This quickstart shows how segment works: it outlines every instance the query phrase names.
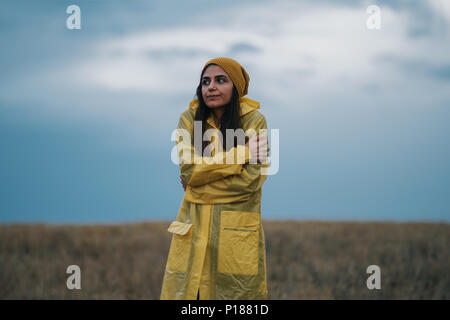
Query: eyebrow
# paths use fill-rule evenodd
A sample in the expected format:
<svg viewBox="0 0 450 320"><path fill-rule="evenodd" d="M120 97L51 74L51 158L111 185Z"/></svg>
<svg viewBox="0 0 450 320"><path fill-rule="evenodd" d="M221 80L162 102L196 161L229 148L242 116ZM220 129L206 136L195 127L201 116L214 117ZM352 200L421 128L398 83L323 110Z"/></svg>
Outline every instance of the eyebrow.
<svg viewBox="0 0 450 320"><path fill-rule="evenodd" d="M218 75L214 77L217 78L223 77L227 78L226 75ZM210 79L210 77L206 76L205 75L202 79L202 80L205 79Z"/></svg>

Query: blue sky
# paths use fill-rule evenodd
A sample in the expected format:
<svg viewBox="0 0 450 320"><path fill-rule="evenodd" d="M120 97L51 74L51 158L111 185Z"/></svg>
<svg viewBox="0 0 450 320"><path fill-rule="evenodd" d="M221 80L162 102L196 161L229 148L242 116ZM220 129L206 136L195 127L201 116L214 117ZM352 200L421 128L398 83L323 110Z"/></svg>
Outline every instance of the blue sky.
<svg viewBox="0 0 450 320"><path fill-rule="evenodd" d="M178 167L171 162L170 155L174 143L169 139L179 117L193 97L202 66L212 57L229 56L240 62L250 74L249 98L259 101L269 127L280 131L280 166L278 174L269 177L263 187L262 219L377 220L450 221L450 3L446 1L188 1L98 1L4 1L0 14L0 151L0 222L108 223L175 219L183 196ZM81 30L66 29L66 7L75 3L81 7ZM366 26L367 8L372 3L381 8L381 30L369 30Z"/></svg>

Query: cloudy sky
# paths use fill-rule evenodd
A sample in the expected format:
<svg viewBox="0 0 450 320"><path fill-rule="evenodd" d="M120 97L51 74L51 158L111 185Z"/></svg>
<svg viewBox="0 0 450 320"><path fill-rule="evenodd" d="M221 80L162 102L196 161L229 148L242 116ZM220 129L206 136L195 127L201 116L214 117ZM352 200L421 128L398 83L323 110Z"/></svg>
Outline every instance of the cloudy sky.
<svg viewBox="0 0 450 320"><path fill-rule="evenodd" d="M205 1L122 1L92 0L88 1L4 1L0 13L0 210L0 222L105 223L175 219L183 196L178 167L170 158L174 143L170 138L181 114L193 98L202 66L210 59L219 56L233 57L244 66L251 78L248 97L260 102L270 129L280 129L279 173L268 177L263 187L262 219L401 220L450 221L450 2L445 0L347 1ZM66 8L74 3L81 8L81 30L71 30L66 27ZM372 13L367 11L369 4L380 7L381 29L369 29L366 24Z"/></svg>

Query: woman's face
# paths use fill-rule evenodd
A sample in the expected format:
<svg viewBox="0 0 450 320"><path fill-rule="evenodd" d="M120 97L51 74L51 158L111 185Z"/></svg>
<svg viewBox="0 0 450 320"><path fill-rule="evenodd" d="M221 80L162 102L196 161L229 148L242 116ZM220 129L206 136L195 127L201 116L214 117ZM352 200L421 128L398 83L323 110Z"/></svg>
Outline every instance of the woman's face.
<svg viewBox="0 0 450 320"><path fill-rule="evenodd" d="M213 108L218 108L223 106L229 103L231 99L233 87L233 83L227 74L220 66L214 65L210 65L205 71L202 78L201 82L202 86L202 96L205 103L208 107Z"/></svg>

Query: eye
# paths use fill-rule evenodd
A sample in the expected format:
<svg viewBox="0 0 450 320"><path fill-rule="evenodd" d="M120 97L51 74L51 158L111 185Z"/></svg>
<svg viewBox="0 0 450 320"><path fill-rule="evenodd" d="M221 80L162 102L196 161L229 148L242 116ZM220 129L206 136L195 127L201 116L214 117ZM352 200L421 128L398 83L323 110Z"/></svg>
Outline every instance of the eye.
<svg viewBox="0 0 450 320"><path fill-rule="evenodd" d="M224 78L218 78L216 81L221 84L226 82L226 79ZM208 85L210 81L211 80L205 79L203 80L202 81L202 85Z"/></svg>

